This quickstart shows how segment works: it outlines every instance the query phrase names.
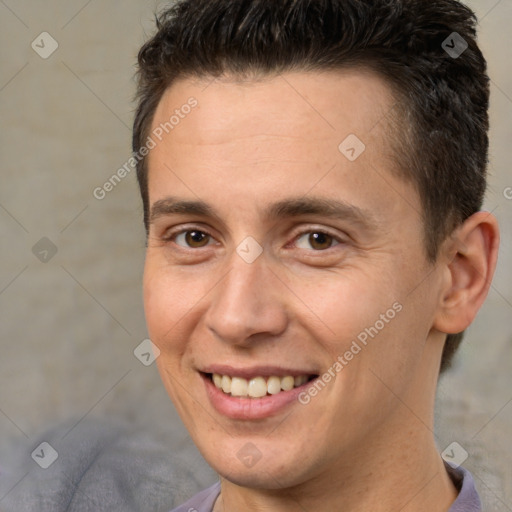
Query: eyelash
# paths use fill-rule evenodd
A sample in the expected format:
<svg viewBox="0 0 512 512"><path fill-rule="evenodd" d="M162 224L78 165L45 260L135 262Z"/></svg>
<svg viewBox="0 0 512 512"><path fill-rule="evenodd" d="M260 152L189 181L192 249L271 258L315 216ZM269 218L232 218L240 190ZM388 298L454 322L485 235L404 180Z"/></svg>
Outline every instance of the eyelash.
<svg viewBox="0 0 512 512"><path fill-rule="evenodd" d="M215 238L206 230L192 226L170 233L163 238L164 243L171 242L173 243L182 249L187 250L194 251L208 247L209 243L206 246L197 248L187 247L180 245L175 242L176 237L184 233L195 231L201 233L215 240ZM320 252L318 253L326 252L344 242L339 237L323 229L312 229L309 229L300 231L293 236L293 241L296 242L305 235L314 233L326 235L332 238L334 245L326 249L320 250L310 249L311 252Z"/></svg>

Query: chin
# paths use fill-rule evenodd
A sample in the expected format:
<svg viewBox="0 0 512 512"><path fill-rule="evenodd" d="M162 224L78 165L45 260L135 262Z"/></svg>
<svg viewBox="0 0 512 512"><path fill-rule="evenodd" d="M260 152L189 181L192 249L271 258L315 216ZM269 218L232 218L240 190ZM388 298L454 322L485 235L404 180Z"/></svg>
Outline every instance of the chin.
<svg viewBox="0 0 512 512"><path fill-rule="evenodd" d="M277 471L267 471L267 468L239 470L235 471L221 471L225 468L214 468L220 476L238 486L247 488L267 490L281 490L299 485L304 480L296 480L287 472L285 467Z"/></svg>
<svg viewBox="0 0 512 512"><path fill-rule="evenodd" d="M255 449L256 444L262 446L260 441L256 440L253 442L249 440L245 442L241 441L226 443L222 449L218 446L223 444L211 443L209 447L215 446L214 450L204 450L202 446L197 445L204 458L213 469L222 477L238 486L257 489L280 490L304 483L308 478L308 469L304 466L305 459L304 454L298 453L293 458L289 451L281 453L281 458L272 442L267 441L266 445L259 450Z"/></svg>

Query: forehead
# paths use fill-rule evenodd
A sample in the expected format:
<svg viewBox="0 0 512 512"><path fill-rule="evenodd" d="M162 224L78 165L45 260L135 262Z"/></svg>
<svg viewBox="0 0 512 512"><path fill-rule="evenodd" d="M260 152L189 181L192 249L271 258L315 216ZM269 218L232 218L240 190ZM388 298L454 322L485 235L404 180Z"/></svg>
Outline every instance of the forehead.
<svg viewBox="0 0 512 512"><path fill-rule="evenodd" d="M163 199L167 195L198 198L214 197L226 209L235 199L246 208L270 196L276 201L291 197L300 197L314 191L316 196L341 200L367 211L376 193L382 201L372 208L378 213L380 207L397 209L397 189L405 186L404 182L388 188L380 175L394 175L396 166L392 154L393 138L387 119L396 102L388 85L373 72L359 70L322 72L297 72L243 81L227 76L216 79L186 79L175 82L163 95L153 118L151 133L159 132L160 138L148 158L150 204ZM410 196L411 190L402 193Z"/></svg>
<svg viewBox="0 0 512 512"><path fill-rule="evenodd" d="M192 134L198 144L205 142L212 144L232 141L235 134L239 137L261 134L262 130L266 134L323 138L331 136L335 140L350 130L371 143L385 132L386 115L392 111L395 101L389 86L374 72L364 69L349 69L333 71L309 72L292 72L243 80L229 74L216 79L207 77L200 79L181 79L172 84L164 94L156 110L152 125L153 130L170 119L171 114L185 105L193 97L199 105L178 130L176 125L171 132L176 143L183 142Z"/></svg>

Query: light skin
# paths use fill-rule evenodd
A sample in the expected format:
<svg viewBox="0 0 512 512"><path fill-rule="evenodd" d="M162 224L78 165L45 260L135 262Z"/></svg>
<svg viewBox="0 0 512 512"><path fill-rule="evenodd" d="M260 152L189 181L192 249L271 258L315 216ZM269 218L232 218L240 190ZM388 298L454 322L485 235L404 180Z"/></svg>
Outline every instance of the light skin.
<svg viewBox="0 0 512 512"><path fill-rule="evenodd" d="M496 219L485 211L474 214L442 245L436 264L428 261L424 244L420 197L412 185L399 177L389 147L392 133L384 120L395 102L389 88L377 75L359 70L316 73L296 72L241 83L230 76L215 80L179 80L164 93L153 120L154 129L193 95L199 103L149 154L149 200L152 210L144 277L144 297L149 336L162 352L156 361L163 383L199 450L221 477L221 492L215 511L329 511L420 512L447 511L458 494L445 470L433 434L433 405L445 333L461 332L470 324L488 292L497 259L498 233ZM273 367L321 376L366 328L374 325L396 302L403 307L307 405L294 400L263 418L235 418L218 411L207 394L204 373L215 364L237 369ZM337 147L351 133L365 143L367 149L351 163ZM250 264L235 250L248 235L257 241L263 252ZM324 207L327 201L342 207L334 217L321 209L304 213L305 200ZM250 444L262 457L253 465L244 464L239 454ZM190 202L203 202L210 210L189 210ZM258 399L245 398L249 412ZM172 205L185 200L179 212Z"/></svg>

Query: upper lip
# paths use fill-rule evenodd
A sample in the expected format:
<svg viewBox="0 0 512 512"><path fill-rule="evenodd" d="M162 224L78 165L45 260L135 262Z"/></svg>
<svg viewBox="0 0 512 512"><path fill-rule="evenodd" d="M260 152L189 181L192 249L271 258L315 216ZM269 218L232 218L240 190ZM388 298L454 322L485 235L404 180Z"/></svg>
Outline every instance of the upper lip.
<svg viewBox="0 0 512 512"><path fill-rule="evenodd" d="M221 375L226 375L232 377L239 377L249 379L260 376L264 377L277 376L282 377L287 376L318 375L318 372L305 369L291 368L287 368L282 366L268 365L262 365L247 367L236 367L228 365L222 365L212 364L214 365L209 365L200 370L202 373L211 374L215 373Z"/></svg>

